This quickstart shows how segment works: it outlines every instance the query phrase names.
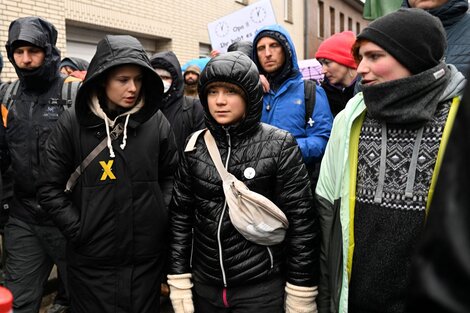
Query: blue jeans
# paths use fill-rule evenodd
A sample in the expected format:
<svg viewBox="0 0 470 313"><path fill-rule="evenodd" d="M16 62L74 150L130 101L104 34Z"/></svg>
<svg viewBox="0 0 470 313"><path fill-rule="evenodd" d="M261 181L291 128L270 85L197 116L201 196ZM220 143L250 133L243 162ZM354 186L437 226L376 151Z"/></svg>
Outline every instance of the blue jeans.
<svg viewBox="0 0 470 313"><path fill-rule="evenodd" d="M38 313L42 299L44 286L49 276L54 264L56 264L63 286L67 286L67 275L65 259L65 252L66 240L57 227L53 226L44 226L28 224L16 218L10 217L5 229L5 246L7 251L5 285L12 292L14 300L13 308L15 313Z"/></svg>

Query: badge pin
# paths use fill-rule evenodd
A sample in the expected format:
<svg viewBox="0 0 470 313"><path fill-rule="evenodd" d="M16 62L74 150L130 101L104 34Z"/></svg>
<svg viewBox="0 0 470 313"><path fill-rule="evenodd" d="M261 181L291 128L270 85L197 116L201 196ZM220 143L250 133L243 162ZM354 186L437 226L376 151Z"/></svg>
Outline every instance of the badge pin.
<svg viewBox="0 0 470 313"><path fill-rule="evenodd" d="M251 167L249 167L244 170L244 174L245 178L250 179L254 178L255 174L255 169Z"/></svg>

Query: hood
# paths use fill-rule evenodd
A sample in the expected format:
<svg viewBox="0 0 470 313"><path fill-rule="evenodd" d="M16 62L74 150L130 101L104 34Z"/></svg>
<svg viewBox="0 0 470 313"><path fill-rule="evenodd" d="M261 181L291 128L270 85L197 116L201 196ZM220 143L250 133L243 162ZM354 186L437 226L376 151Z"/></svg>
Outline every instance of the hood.
<svg viewBox="0 0 470 313"><path fill-rule="evenodd" d="M15 20L9 25L8 39L5 46L8 58L15 69L17 75L26 89L37 90L45 90L50 86L51 82L59 77L60 51L56 46L57 36L57 30L51 23L39 17L24 17ZM30 71L19 69L14 60L13 55L14 49L20 40L34 45L43 49L45 53L44 63L37 69Z"/></svg>
<svg viewBox="0 0 470 313"><path fill-rule="evenodd" d="M150 62L153 68L161 68L166 70L171 73L172 79L172 84L169 91L163 96L163 108L167 108L177 101L183 97L184 91L184 83L183 76L181 70L181 66L175 54L171 51L167 51L154 54L151 58Z"/></svg>
<svg viewBox="0 0 470 313"><path fill-rule="evenodd" d="M242 52L251 58L253 53L253 44L251 41L243 40L242 41L238 41L233 43L227 48L227 52L238 51Z"/></svg>
<svg viewBox="0 0 470 313"><path fill-rule="evenodd" d="M450 100L456 96L462 96L466 84L466 80L463 74L459 71L457 69L454 65L450 64L447 64L447 66L450 71L450 78L448 83L441 96L439 101Z"/></svg>
<svg viewBox="0 0 470 313"><path fill-rule="evenodd" d="M61 67L68 65L79 71L87 71L89 64L89 62L83 59L76 57L66 57L62 59L60 66Z"/></svg>
<svg viewBox="0 0 470 313"><path fill-rule="evenodd" d="M439 7L429 10L425 10L440 19L444 27L452 25L458 21L462 18L464 14L466 14L469 7L469 4L467 0L449 0L444 4ZM411 8L407 0L403 0L402 7Z"/></svg>
<svg viewBox="0 0 470 313"><path fill-rule="evenodd" d="M253 41L253 48L252 59L258 68L259 71L266 76L275 89L276 89L285 81L290 78L299 76L301 78L301 74L299 70L298 61L294 44L287 30L280 25L274 24L275 25L266 26L259 29L256 34ZM257 43L260 39L267 36L270 37L278 41L282 46L286 57L286 61L283 68L272 77L263 70L259 62L256 49Z"/></svg>
<svg viewBox="0 0 470 313"><path fill-rule="evenodd" d="M104 81L109 70L117 66L128 64L132 64L140 66L143 70L143 81L141 95L144 105L139 111L131 115L129 122L129 127L133 128L146 121L157 111L161 108L161 102L163 91L163 84L160 78L155 72L151 66L146 53L141 44L136 38L126 35L107 35L98 43L95 55L91 61L84 81L77 95L75 110L79 121L82 125L91 126L102 124L103 120L91 112L90 105L92 97Z"/></svg>
<svg viewBox="0 0 470 313"><path fill-rule="evenodd" d="M241 52L236 51L225 53L211 59L202 72L200 78L198 88L201 103L203 106L205 114L205 123L213 135L224 142L226 137L224 128L216 122L209 112L207 98L207 86L213 82L226 82L234 84L240 87L245 93L247 97L246 104L246 115L240 122L227 128L231 135L238 137L244 136L256 130L260 123L263 98L263 90L259 78L259 73L255 65L248 56Z"/></svg>

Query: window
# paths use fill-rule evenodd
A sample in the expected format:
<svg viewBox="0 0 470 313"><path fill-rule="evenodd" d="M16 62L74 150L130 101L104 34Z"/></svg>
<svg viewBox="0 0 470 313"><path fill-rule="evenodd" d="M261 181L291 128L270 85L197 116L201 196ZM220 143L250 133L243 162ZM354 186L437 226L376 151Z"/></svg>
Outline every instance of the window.
<svg viewBox="0 0 470 313"><path fill-rule="evenodd" d="M332 7L330 7L330 35L333 35L335 32L335 9Z"/></svg>
<svg viewBox="0 0 470 313"><path fill-rule="evenodd" d="M340 32L343 32L345 30L344 28L345 24L344 26L345 21L344 18L345 18L343 13L340 13Z"/></svg>
<svg viewBox="0 0 470 313"><path fill-rule="evenodd" d="M361 31L361 26L359 22L356 22L356 34L358 35Z"/></svg>
<svg viewBox="0 0 470 313"><path fill-rule="evenodd" d="M291 23L293 23L293 15L292 0L284 0L284 21Z"/></svg>
<svg viewBox="0 0 470 313"><path fill-rule="evenodd" d="M106 30L102 30L72 25L66 25L66 43L67 57L79 57L88 61L93 57L96 51L96 44L107 34L122 34L122 31L110 29ZM167 45L170 41L164 38L150 38L137 36L133 34L140 42L147 53L149 57Z"/></svg>
<svg viewBox="0 0 470 313"><path fill-rule="evenodd" d="M352 18L350 17L348 17L348 30L351 31L352 31L353 23Z"/></svg>
<svg viewBox="0 0 470 313"><path fill-rule="evenodd" d="M203 43L199 43L199 56L200 58L209 57L212 49L211 46L211 45Z"/></svg>
<svg viewBox="0 0 470 313"><path fill-rule="evenodd" d="M324 36L324 5L322 1L318 1L318 37L323 38Z"/></svg>

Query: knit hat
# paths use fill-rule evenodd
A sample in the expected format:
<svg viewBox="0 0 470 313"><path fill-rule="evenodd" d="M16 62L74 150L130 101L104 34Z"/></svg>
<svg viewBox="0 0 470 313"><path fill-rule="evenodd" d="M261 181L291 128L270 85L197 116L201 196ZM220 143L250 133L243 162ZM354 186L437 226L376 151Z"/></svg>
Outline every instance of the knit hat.
<svg viewBox="0 0 470 313"><path fill-rule="evenodd" d="M200 68L198 67L200 66L195 65L191 65L186 68L185 73L191 72L197 74L199 76L201 72Z"/></svg>
<svg viewBox="0 0 470 313"><path fill-rule="evenodd" d="M322 58L330 60L350 68L356 69L357 66L351 51L352 47L355 42L356 38L355 34L351 31L346 31L339 33L335 34L322 42L319 47L314 57L318 59Z"/></svg>
<svg viewBox="0 0 470 313"><path fill-rule="evenodd" d="M365 28L357 37L358 40L365 39L370 41L378 45L394 57L400 63L414 74L420 73L437 65L442 61L447 46L446 35L445 31L439 19L426 12L425 10L412 8L403 8L386 15L374 21Z"/></svg>

